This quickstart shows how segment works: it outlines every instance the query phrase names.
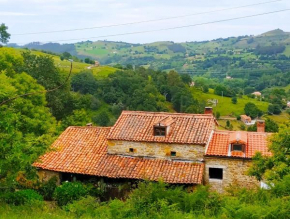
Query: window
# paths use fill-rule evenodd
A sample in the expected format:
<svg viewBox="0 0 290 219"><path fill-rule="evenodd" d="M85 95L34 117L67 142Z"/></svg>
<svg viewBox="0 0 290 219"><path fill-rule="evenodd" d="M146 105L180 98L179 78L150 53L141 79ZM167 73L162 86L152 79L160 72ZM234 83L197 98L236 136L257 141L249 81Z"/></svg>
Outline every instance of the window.
<svg viewBox="0 0 290 219"><path fill-rule="evenodd" d="M245 151L243 150L244 146L243 148L244 145L240 144L232 144L232 151Z"/></svg>
<svg viewBox="0 0 290 219"><path fill-rule="evenodd" d="M132 152L130 153L134 152L134 149L133 148L129 148L129 152Z"/></svg>
<svg viewBox="0 0 290 219"><path fill-rule="evenodd" d="M218 179L222 180L223 178L223 169L221 168L209 168L209 179Z"/></svg>
<svg viewBox="0 0 290 219"><path fill-rule="evenodd" d="M176 156L176 151L171 151L171 156Z"/></svg>
<svg viewBox="0 0 290 219"><path fill-rule="evenodd" d="M154 136L166 136L166 127L154 127Z"/></svg>

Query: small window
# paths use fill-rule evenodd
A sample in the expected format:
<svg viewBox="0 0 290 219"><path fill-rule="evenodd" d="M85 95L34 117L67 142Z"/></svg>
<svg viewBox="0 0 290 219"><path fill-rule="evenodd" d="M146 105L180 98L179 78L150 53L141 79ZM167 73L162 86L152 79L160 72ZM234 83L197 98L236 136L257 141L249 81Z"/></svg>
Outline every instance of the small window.
<svg viewBox="0 0 290 219"><path fill-rule="evenodd" d="M233 144L232 147L232 151L243 151L243 145L241 144Z"/></svg>
<svg viewBox="0 0 290 219"><path fill-rule="evenodd" d="M223 178L223 169L221 168L209 168L209 179L218 179L222 180Z"/></svg>
<svg viewBox="0 0 290 219"><path fill-rule="evenodd" d="M176 151L171 151L171 155L172 157L176 156Z"/></svg>
<svg viewBox="0 0 290 219"><path fill-rule="evenodd" d="M154 127L154 136L166 136L166 127Z"/></svg>
<svg viewBox="0 0 290 219"><path fill-rule="evenodd" d="M134 149L133 148L129 148L129 152L132 152L130 153L134 152Z"/></svg>

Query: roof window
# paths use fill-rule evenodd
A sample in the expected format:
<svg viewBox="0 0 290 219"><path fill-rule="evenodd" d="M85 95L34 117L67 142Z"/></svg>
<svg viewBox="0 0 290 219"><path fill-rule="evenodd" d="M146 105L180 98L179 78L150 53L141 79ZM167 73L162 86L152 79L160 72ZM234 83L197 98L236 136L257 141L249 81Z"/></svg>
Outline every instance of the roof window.
<svg viewBox="0 0 290 219"><path fill-rule="evenodd" d="M154 126L154 136L166 136L166 127L156 126Z"/></svg>

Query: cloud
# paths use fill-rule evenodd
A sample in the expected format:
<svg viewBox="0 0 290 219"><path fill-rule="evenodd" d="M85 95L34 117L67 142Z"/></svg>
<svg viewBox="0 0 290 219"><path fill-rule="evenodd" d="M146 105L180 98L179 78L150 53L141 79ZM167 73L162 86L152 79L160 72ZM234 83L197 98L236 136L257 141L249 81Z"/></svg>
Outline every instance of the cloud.
<svg viewBox="0 0 290 219"><path fill-rule="evenodd" d="M0 12L0 16L35 16L36 14L27 13L15 12Z"/></svg>

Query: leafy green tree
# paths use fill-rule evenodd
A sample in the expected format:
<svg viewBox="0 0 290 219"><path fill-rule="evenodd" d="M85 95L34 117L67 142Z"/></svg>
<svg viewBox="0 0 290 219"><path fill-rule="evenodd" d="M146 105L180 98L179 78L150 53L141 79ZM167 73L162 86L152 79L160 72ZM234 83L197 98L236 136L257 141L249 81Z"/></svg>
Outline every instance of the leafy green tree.
<svg viewBox="0 0 290 219"><path fill-rule="evenodd" d="M226 123L226 127L230 127L231 124L229 120L227 120Z"/></svg>
<svg viewBox="0 0 290 219"><path fill-rule="evenodd" d="M63 128L64 129L68 127L69 126L82 126L86 125L86 124L91 122L90 116L89 116L87 111L84 109L80 109L78 110L74 110L72 114L69 115L62 120L61 125Z"/></svg>
<svg viewBox="0 0 290 219"><path fill-rule="evenodd" d="M267 118L265 122L265 131L268 132L272 132L274 133L279 131L279 127L277 123L275 121L268 118ZM253 131L256 132L257 130L257 125L256 122L253 126L249 126L247 130L249 131Z"/></svg>
<svg viewBox="0 0 290 219"><path fill-rule="evenodd" d="M10 39L10 34L7 32L8 28L3 22L0 26L0 42L4 43L4 44L8 43L9 37Z"/></svg>
<svg viewBox="0 0 290 219"><path fill-rule="evenodd" d="M220 96L232 97L234 94L234 92L232 90L225 86L221 84L220 84L216 86L214 92L216 94Z"/></svg>
<svg viewBox="0 0 290 219"><path fill-rule="evenodd" d="M37 94L25 97L21 97L0 107L0 179L0 186L5 187L12 188L17 186L16 176L21 172L24 172L29 179L35 176L31 165L47 148L51 144L56 133L56 122L45 105L46 105L45 94L42 93ZM0 102L8 98L30 92L43 92L44 88L38 84L33 78L25 73L18 74L8 77L3 70L0 74L0 79L1 83L0 88Z"/></svg>
<svg viewBox="0 0 290 219"><path fill-rule="evenodd" d="M18 71L23 71L27 73L37 80L40 85L44 86L46 90L52 89L60 85L64 84L63 86L56 90L52 92L46 94L47 101L47 105L51 110L52 114L59 120L63 118L68 114L72 113L73 109L71 100L71 96L69 91L70 87L69 83L65 81L68 76L55 67L52 57L48 56L39 56L35 55L30 52L25 52L22 54L23 58L23 65L19 67Z"/></svg>
<svg viewBox="0 0 290 219"><path fill-rule="evenodd" d="M258 180L265 179L269 181L273 181L274 183L281 180L286 176L290 174L290 158L289 160L290 152L290 140L289 136L290 130L290 125L289 123L286 125L282 125L280 128L278 133L272 135L270 139L269 149L272 153L272 156L262 156L260 152L256 154L253 159L253 165L249 171L250 175L255 176Z"/></svg>
<svg viewBox="0 0 290 219"><path fill-rule="evenodd" d="M260 111L257 106L254 103L250 102L249 102L245 105L244 110L246 115L251 117L252 119L262 115L261 109Z"/></svg>
<svg viewBox="0 0 290 219"><path fill-rule="evenodd" d="M281 109L279 105L277 104L270 104L268 107L268 114L273 115L271 114L279 115L281 113Z"/></svg>
<svg viewBox="0 0 290 219"><path fill-rule="evenodd" d="M188 74L181 74L181 78L184 83L189 85L192 81L192 79L190 75Z"/></svg>
<svg viewBox="0 0 290 219"><path fill-rule="evenodd" d="M235 96L234 97L233 96L231 100L233 104L237 104L237 97Z"/></svg>
<svg viewBox="0 0 290 219"><path fill-rule="evenodd" d="M72 88L74 91L78 91L83 94L93 94L96 92L97 86L97 82L91 70L86 70L74 75L71 80L71 84Z"/></svg>
<svg viewBox="0 0 290 219"><path fill-rule="evenodd" d="M108 125L110 121L110 119L108 113L104 111L101 112L97 115L94 117L93 118L93 122L101 126L108 126Z"/></svg>
<svg viewBox="0 0 290 219"><path fill-rule="evenodd" d="M215 115L216 119L219 119L220 117L221 116L219 111L215 113L217 114Z"/></svg>

